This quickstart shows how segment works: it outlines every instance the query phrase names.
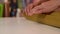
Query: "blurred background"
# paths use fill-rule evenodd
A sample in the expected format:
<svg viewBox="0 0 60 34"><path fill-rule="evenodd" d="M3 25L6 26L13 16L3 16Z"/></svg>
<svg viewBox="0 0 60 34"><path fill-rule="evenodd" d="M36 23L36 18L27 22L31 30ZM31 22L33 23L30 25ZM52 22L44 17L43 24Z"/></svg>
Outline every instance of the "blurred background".
<svg viewBox="0 0 60 34"><path fill-rule="evenodd" d="M16 17L17 13L17 9L20 8L18 9L22 9L22 0L0 0L0 17Z"/></svg>

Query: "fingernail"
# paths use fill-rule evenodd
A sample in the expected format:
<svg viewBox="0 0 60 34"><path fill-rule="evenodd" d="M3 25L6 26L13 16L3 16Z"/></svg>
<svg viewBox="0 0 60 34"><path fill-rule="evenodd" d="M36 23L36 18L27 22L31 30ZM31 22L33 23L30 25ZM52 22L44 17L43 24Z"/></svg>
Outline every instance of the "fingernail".
<svg viewBox="0 0 60 34"><path fill-rule="evenodd" d="M42 11L38 11L38 13L42 13Z"/></svg>
<svg viewBox="0 0 60 34"><path fill-rule="evenodd" d="M27 14L30 16L32 16L32 13Z"/></svg>

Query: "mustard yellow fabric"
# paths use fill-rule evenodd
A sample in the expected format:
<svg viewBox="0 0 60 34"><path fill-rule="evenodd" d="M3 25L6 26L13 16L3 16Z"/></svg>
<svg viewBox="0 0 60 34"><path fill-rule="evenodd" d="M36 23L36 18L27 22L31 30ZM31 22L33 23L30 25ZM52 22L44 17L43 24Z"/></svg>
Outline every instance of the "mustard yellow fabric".
<svg viewBox="0 0 60 34"><path fill-rule="evenodd" d="M36 14L31 16L27 16L24 12L24 17L26 17L26 19L34 21L41 23L41 22L45 24L54 26L59 27L60 27L60 9L58 10L56 10L50 14L49 15L45 14Z"/></svg>

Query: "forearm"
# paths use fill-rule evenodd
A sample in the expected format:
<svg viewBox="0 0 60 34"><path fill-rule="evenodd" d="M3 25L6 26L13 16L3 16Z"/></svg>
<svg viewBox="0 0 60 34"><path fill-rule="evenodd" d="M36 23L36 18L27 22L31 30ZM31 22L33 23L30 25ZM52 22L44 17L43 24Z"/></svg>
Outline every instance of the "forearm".
<svg viewBox="0 0 60 34"><path fill-rule="evenodd" d="M60 7L60 0L58 0L58 3Z"/></svg>
<svg viewBox="0 0 60 34"><path fill-rule="evenodd" d="M51 1L55 1L58 5L59 7L60 5L60 0L49 0Z"/></svg>

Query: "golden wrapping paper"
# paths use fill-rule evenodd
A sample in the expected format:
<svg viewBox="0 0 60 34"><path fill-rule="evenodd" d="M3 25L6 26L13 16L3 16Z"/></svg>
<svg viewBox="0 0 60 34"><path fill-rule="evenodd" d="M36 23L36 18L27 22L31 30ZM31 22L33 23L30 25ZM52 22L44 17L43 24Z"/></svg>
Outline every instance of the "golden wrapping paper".
<svg viewBox="0 0 60 34"><path fill-rule="evenodd" d="M48 15L46 14L36 14L31 16L27 16L24 12L24 17L29 20L41 23L53 26L58 27L60 28L60 10L55 10L55 11Z"/></svg>

